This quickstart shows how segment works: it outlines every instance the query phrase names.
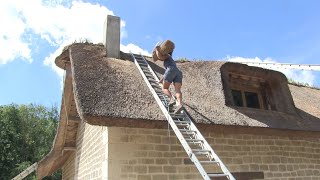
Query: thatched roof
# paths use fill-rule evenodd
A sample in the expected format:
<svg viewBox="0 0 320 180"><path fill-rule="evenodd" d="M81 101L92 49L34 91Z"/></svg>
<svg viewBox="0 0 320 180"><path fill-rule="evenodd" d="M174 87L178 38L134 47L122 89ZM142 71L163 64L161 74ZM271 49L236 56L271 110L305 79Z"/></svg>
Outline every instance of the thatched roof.
<svg viewBox="0 0 320 180"><path fill-rule="evenodd" d="M129 59L122 60L116 59L110 59L103 56L98 52L102 50L93 46L77 45L71 47L71 62L74 81L73 82L75 94L79 113L82 119L92 124L96 124L122 126L118 119L126 119L139 120L156 121L165 119L133 62ZM304 124L303 121L310 120L303 117L294 117L294 115L275 111L249 109L245 113L234 108L226 106L221 74L220 68L228 62L206 61L201 61L197 62L193 62L177 63L184 75L183 84L183 93L185 105L188 111L196 122L229 125L253 126L279 128L297 129L306 130L319 130L319 125L317 128ZM150 61L149 63L160 76L164 70L160 61L156 64ZM254 67L250 67L262 72L265 71L276 77L281 75L277 72ZM307 96L310 98L319 96L320 90L309 91ZM319 104L315 101L312 106L319 111ZM290 88L294 91L300 91L304 88ZM270 123L267 121L279 121L282 123ZM237 64L238 67L247 67L247 65ZM252 114L257 115L257 118L253 115L248 116L252 110ZM304 113L310 113L308 107ZM302 94L293 92L295 96Z"/></svg>
<svg viewBox="0 0 320 180"><path fill-rule="evenodd" d="M320 90L288 85L286 79L281 73L260 68L235 63L211 61L196 61L191 62L177 63L184 76L182 88L185 106L191 116L198 125L208 127L217 125L276 128L309 131L320 131L320 106L318 101L320 97ZM105 48L99 45L85 44L74 44L65 50L56 60L56 64L61 68L70 67L70 78L68 83L72 90L72 100L67 105L72 110L71 117L81 117L78 119L94 125L159 128L166 127L166 120L136 67L128 54L121 52L121 59L106 58ZM271 79L280 79L279 91L288 92L285 96L288 100L282 109L289 109L289 112L254 109L250 108L239 108L226 105L227 100L225 95L223 81L221 70L225 66L245 70L250 69L260 76L267 76ZM69 123L62 123L69 118L60 119L60 126L51 152L39 163L38 174L40 178L51 173L69 157L68 153L62 153L65 144L59 143L61 138L66 138L65 133L68 133L68 128L62 126L67 126ZM164 71L161 61L156 63L149 61L150 65L160 77ZM67 91L71 91L65 89L63 99L67 99ZM73 132L70 138L75 140ZM69 144L76 144L70 140ZM56 154L60 151L60 157Z"/></svg>

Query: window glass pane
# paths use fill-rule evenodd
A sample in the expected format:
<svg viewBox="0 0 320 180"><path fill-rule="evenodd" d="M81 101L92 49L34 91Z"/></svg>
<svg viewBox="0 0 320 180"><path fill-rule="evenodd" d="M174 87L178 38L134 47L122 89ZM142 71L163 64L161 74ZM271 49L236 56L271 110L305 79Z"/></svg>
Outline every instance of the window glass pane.
<svg viewBox="0 0 320 180"><path fill-rule="evenodd" d="M247 107L252 108L260 108L259 100L258 97L257 93L249 92L245 92L245 97L247 105Z"/></svg>
<svg viewBox="0 0 320 180"><path fill-rule="evenodd" d="M241 96L241 91L237 90L232 90L232 94L235 107L236 106L243 106L242 95Z"/></svg>

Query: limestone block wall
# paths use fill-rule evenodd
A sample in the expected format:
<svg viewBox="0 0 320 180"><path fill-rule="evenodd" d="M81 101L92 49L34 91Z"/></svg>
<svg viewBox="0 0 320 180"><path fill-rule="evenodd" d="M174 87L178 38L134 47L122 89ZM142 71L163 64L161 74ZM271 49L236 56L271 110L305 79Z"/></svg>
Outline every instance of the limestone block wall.
<svg viewBox="0 0 320 180"><path fill-rule="evenodd" d="M74 157L70 157L63 170L63 175L64 179L88 179L127 180L147 180L202 179L197 170L190 161L174 134L166 129L154 129L92 126L87 124L82 124L79 130L78 143L77 151ZM320 145L319 134L310 136L307 133L294 131L275 130L263 128L258 129L250 128L231 128L223 126L219 126L209 129L199 128L203 134L230 171L237 172L264 172L265 179L274 180L320 180ZM72 165L75 169L73 178L67 174L71 174Z"/></svg>
<svg viewBox="0 0 320 180"><path fill-rule="evenodd" d="M62 176L64 180L73 180L75 176L75 165L76 153L73 153L66 162L63 167L62 170L63 173Z"/></svg>
<svg viewBox="0 0 320 180"><path fill-rule="evenodd" d="M301 134L292 132L287 135L282 130L270 130L270 132L264 129L260 135L258 131L250 135L250 128L235 132L225 130L222 126L212 131L204 131L203 135L206 136L208 141L225 164L226 164L230 171L239 172L255 172L264 171L265 179L274 180L320 180L320 140L316 137L299 137ZM109 129L109 176L111 180L121 179L126 180L162 180L185 179L202 179L194 165L190 163L186 154L171 130L169 137L166 129L147 129L119 128L113 127Z"/></svg>
<svg viewBox="0 0 320 180"><path fill-rule="evenodd" d="M77 149L74 154L75 155L70 157L64 165L63 168L63 176L62 174L63 179L108 179L108 168L107 164L108 160L108 128L103 126L95 126L82 122L78 130L77 135Z"/></svg>

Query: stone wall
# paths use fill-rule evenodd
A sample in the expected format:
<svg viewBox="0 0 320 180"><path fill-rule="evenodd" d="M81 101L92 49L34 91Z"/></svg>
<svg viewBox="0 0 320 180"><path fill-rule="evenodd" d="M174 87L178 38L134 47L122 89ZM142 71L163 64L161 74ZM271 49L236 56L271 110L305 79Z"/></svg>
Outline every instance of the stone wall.
<svg viewBox="0 0 320 180"><path fill-rule="evenodd" d="M108 138L108 128L101 126L93 126L86 123L82 122L78 129L77 144L77 149L75 153L67 160L63 167L63 179L108 179L108 168L107 164L108 160L108 144L107 146ZM73 171L69 170L74 167Z"/></svg>
<svg viewBox="0 0 320 180"><path fill-rule="evenodd" d="M75 176L75 165L76 153L72 153L64 165L62 169L63 174L62 175L63 179L66 180L73 180Z"/></svg>
<svg viewBox="0 0 320 180"><path fill-rule="evenodd" d="M197 170L191 162L173 133L165 129L148 129L138 128L102 127L87 125L82 125L79 132L83 135L83 141L79 135L78 147L76 160L69 159L69 161L75 161L76 174L75 179L142 180L202 179ZM299 131L289 131L261 128L252 128L217 126L214 128L208 129L200 128L207 140L212 146L221 159L232 172L264 172L265 179L274 180L320 180L320 146L319 133L310 133ZM73 163L66 163L64 169L64 178L70 170L66 171ZM101 172L109 172L108 177L105 175ZM102 165L108 162L108 165ZM107 150L109 155L106 155Z"/></svg>

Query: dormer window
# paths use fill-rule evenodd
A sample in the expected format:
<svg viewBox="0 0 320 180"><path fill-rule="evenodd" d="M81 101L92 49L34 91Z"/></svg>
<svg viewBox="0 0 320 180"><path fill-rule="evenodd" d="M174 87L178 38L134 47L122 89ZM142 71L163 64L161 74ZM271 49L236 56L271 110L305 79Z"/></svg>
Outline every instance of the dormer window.
<svg viewBox="0 0 320 180"><path fill-rule="evenodd" d="M294 105L292 97L289 89L287 80L284 74L276 71L264 69L262 68L249 66L237 63L227 62L220 67L222 79L226 105L238 110L244 113L249 112L253 110L252 112L256 112L256 110L269 110L282 112L290 114L296 114L296 109Z"/></svg>
<svg viewBox="0 0 320 180"><path fill-rule="evenodd" d="M229 79L231 92L233 103L234 106L252 108L263 109L267 109L266 103L266 99L264 90L265 84L265 80L263 79L251 76L238 74L234 73L229 73Z"/></svg>

